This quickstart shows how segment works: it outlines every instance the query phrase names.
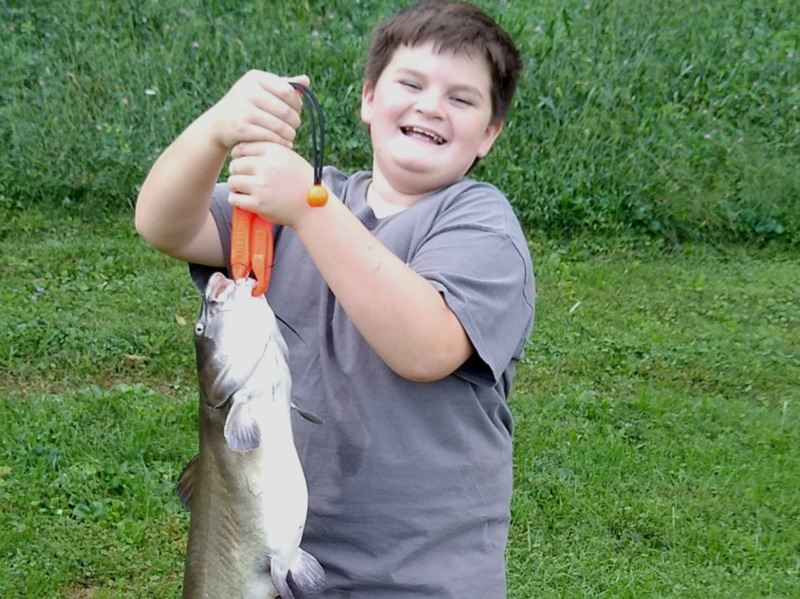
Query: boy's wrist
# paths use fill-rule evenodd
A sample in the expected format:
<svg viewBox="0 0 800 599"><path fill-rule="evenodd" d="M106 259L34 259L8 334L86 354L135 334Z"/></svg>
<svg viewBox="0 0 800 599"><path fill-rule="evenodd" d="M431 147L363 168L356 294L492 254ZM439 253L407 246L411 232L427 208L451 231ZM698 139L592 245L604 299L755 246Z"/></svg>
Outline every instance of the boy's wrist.
<svg viewBox="0 0 800 599"><path fill-rule="evenodd" d="M337 218L336 211L344 207L341 201L326 187L328 194L327 202L321 206L314 206L306 205L299 211L296 219L290 226L302 241L305 236L315 236L320 227L325 228L330 227L332 222Z"/></svg>
<svg viewBox="0 0 800 599"><path fill-rule="evenodd" d="M205 140L212 143L216 149L227 154L236 143L228 145L221 132L216 113L218 107L214 105L196 119L193 126L197 131L196 136L198 140Z"/></svg>

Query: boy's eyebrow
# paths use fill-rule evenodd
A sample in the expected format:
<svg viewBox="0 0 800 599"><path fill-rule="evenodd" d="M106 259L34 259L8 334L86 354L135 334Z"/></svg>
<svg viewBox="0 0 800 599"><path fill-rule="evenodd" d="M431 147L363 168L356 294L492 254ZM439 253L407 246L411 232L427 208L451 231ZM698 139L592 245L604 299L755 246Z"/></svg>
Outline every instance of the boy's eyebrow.
<svg viewBox="0 0 800 599"><path fill-rule="evenodd" d="M452 90L459 91L469 92L474 94L482 100L485 96L478 87L469 83L457 83L454 85L450 86ZM397 74L414 76L426 80L429 79L425 73L409 67L401 67L396 70Z"/></svg>

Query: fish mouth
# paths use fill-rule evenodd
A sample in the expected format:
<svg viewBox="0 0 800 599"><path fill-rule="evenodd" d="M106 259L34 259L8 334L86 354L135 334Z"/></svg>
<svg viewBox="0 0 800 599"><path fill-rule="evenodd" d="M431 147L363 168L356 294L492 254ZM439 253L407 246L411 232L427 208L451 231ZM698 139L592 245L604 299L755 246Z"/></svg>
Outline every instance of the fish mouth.
<svg viewBox="0 0 800 599"><path fill-rule="evenodd" d="M205 296L207 300L217 302L221 301L223 293L236 283L233 280L228 278L222 272L215 272L210 278L206 287Z"/></svg>
<svg viewBox="0 0 800 599"><path fill-rule="evenodd" d="M445 144L447 140L443 137L435 132L421 127L413 126L403 126L399 129L405 136L419 138L429 141L436 145L441 145Z"/></svg>

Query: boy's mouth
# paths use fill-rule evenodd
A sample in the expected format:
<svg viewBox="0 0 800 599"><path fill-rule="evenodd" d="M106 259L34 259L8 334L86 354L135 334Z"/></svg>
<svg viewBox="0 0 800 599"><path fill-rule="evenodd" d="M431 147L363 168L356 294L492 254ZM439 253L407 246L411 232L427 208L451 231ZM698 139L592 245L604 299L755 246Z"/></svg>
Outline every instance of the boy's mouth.
<svg viewBox="0 0 800 599"><path fill-rule="evenodd" d="M422 128L411 126L406 127L401 127L400 129L403 134L407 136L415 137L427 140L437 145L443 145L446 141L443 137L431 131Z"/></svg>

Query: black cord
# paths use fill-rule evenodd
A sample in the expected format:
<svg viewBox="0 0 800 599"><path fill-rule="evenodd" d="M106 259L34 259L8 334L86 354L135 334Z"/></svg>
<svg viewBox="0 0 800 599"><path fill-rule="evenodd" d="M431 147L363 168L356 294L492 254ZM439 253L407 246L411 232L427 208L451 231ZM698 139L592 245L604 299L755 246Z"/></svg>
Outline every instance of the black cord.
<svg viewBox="0 0 800 599"><path fill-rule="evenodd" d="M312 91L304 85L294 82L290 82L290 85L299 91L305 98L309 100L309 117L311 130L312 150L312 163L314 170L314 185L320 185L322 178L322 172L324 164L325 140L325 128L322 110L318 100ZM318 145L317 127L317 123L319 130L319 143Z"/></svg>

